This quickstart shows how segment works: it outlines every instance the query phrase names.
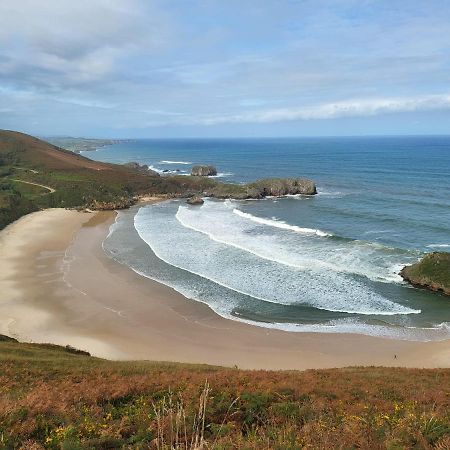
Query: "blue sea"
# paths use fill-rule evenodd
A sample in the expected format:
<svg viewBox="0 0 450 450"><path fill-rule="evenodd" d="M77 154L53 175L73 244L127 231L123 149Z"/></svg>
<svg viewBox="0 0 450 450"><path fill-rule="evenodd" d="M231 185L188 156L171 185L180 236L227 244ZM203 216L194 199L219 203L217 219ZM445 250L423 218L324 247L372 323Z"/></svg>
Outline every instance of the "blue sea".
<svg viewBox="0 0 450 450"><path fill-rule="evenodd" d="M188 174L193 164L214 164L218 169L219 180L226 182L241 183L268 177L305 177L316 181L318 193L315 197L301 196L242 201L207 199L202 207L190 207L181 199L150 206L141 206L120 212L104 244L105 252L144 276L171 286L186 296L206 304L222 316L264 327L300 332L349 332L412 340L438 340L450 338L450 299L442 295L413 288L403 282L398 273L403 266L415 262L429 251L450 251L450 137L350 137L346 138L137 140L106 147L84 155L97 160L118 163L133 161L148 165L166 177L173 173Z"/></svg>

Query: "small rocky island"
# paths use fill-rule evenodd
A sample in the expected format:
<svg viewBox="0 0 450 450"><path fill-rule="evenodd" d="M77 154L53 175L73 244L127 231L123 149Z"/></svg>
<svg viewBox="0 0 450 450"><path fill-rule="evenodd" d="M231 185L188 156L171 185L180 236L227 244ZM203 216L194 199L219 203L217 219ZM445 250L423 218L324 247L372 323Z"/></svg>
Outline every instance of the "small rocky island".
<svg viewBox="0 0 450 450"><path fill-rule="evenodd" d="M422 260L415 264L403 268L400 273L403 279L414 286L428 289L432 291L439 292L450 295L450 253L446 252L434 252L426 255Z"/></svg>
<svg viewBox="0 0 450 450"><path fill-rule="evenodd" d="M204 201L200 196L195 195L195 196L188 198L186 202L191 205L201 205L205 202Z"/></svg>
<svg viewBox="0 0 450 450"><path fill-rule="evenodd" d="M217 170L214 166L210 165L196 165L192 167L191 174L193 176L213 176L217 175Z"/></svg>

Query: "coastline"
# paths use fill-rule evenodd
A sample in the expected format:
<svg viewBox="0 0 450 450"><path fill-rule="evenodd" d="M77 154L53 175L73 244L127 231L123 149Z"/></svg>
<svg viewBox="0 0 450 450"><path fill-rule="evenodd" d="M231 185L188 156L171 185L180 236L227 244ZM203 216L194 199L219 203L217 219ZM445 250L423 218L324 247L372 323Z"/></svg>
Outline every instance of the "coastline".
<svg viewBox="0 0 450 450"><path fill-rule="evenodd" d="M0 333L28 341L67 344L89 351L94 355L110 359L139 359L202 363L253 369L299 369L356 366L450 367L450 340L435 342L417 342L350 334L295 333L258 327L220 317L204 304L188 299L170 288L141 276L110 258L103 252L102 243L116 214L112 212L85 213L60 209L51 209L24 216L0 232Z"/></svg>

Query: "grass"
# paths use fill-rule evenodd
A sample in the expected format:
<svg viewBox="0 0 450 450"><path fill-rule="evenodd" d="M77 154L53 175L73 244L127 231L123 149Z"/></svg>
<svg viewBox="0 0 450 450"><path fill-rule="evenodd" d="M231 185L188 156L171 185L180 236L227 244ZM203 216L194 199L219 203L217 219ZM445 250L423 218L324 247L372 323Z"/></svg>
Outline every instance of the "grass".
<svg viewBox="0 0 450 450"><path fill-rule="evenodd" d="M0 448L90 449L94 448L215 449L335 449L448 449L450 441L450 370L435 370L364 368L274 372L262 371L248 371L209 366L154 362L112 362L73 353L65 348L55 346L0 341Z"/></svg>
<svg viewBox="0 0 450 450"><path fill-rule="evenodd" d="M11 182L13 189L17 192L23 197L29 200L33 200L42 195L45 195L49 193L49 191L43 187L32 185L27 184L12 180Z"/></svg>

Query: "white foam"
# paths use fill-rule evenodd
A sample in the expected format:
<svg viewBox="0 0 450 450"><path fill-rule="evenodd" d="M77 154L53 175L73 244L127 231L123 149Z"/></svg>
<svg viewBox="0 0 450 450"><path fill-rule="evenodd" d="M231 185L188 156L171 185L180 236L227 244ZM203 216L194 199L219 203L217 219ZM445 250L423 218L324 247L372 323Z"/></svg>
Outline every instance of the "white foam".
<svg viewBox="0 0 450 450"><path fill-rule="evenodd" d="M303 304L330 311L363 314L390 315L419 313L420 311L395 303L375 292L367 285L346 274L326 270L319 264L314 267L291 267L271 259L267 252L276 248L276 236L259 236L255 239L249 239L252 244L262 241L264 249L254 247L250 249L245 243L245 233L239 232L239 242L230 238L236 234L236 225L242 225L242 220L237 218L238 223L233 225L220 214L208 214L203 217L202 210L214 209L214 202L205 202L204 207L195 209L182 206L178 208L177 218L168 213L169 209L159 205L159 207L141 208L135 218L135 227L139 235L152 249L159 258L169 264L194 274L233 291L264 301L279 304ZM206 223L215 230L214 239L209 236L204 228L202 233L193 229L201 227L201 223ZM218 203L229 217L235 216L222 203ZM184 225L178 221L185 219Z"/></svg>
<svg viewBox="0 0 450 450"><path fill-rule="evenodd" d="M166 164L171 164L188 165L193 164L192 162L182 161L176 161L166 160L162 160L161 163Z"/></svg>
<svg viewBox="0 0 450 450"><path fill-rule="evenodd" d="M153 165L149 165L149 170L152 170L160 174L161 175L175 174L182 175L190 175L185 171L171 170L161 169Z"/></svg>
<svg viewBox="0 0 450 450"><path fill-rule="evenodd" d="M329 191L323 190L319 187L318 187L316 196L324 196L332 198L340 198L346 196L350 194L350 192L333 191Z"/></svg>
<svg viewBox="0 0 450 450"><path fill-rule="evenodd" d="M449 248L450 246L450 244L431 244L426 246L429 248Z"/></svg>
<svg viewBox="0 0 450 450"><path fill-rule="evenodd" d="M441 341L449 339L450 331L450 322L444 322L433 327L414 327L374 325L350 319L340 319L332 320L322 323L307 324L275 322L270 323L266 322L260 322L239 317L236 313L232 314L220 312L213 308L215 312L225 318L242 322L247 324L264 328L282 330L290 332L305 333L335 333L360 334L369 336L411 341L431 342L432 341Z"/></svg>
<svg viewBox="0 0 450 450"><path fill-rule="evenodd" d="M220 172L215 175L212 175L208 177L211 178L219 178L228 177L233 175L233 173L225 172Z"/></svg>
<svg viewBox="0 0 450 450"><path fill-rule="evenodd" d="M258 217L248 213L246 213L238 209L234 209L233 213L247 219L257 223L278 228L285 230L297 232L298 233L315 234L322 237L332 236L332 234L325 232L321 230L301 227L294 225L287 224L286 222L279 220L275 218L269 219Z"/></svg>
<svg viewBox="0 0 450 450"><path fill-rule="evenodd" d="M254 233L253 221L246 220L239 214L229 214L234 202L228 200L223 203L207 200L201 211L189 209L185 207L180 207L176 215L177 220L185 226L208 235L210 239L227 245L231 245L265 259L299 269L310 268L314 270L329 270L339 273L354 274L364 276L374 281L402 283L402 279L398 274L401 268L412 260L399 260L396 250L376 244L359 241L351 241L341 244L331 240L319 238L313 233L292 233L291 225L286 229L282 227L274 227L285 233L273 235L272 227L272 221L268 219L268 227L265 221L256 223L262 226L257 228L258 234Z"/></svg>

